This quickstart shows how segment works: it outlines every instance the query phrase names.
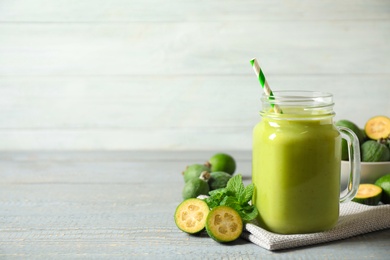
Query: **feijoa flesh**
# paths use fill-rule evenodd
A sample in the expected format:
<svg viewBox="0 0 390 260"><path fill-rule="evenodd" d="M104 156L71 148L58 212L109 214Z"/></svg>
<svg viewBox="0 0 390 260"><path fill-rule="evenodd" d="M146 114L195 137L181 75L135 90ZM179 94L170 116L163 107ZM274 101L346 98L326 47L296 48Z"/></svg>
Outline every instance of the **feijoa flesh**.
<svg viewBox="0 0 390 260"><path fill-rule="evenodd" d="M235 240L241 235L243 228L243 223L241 218L237 211L230 207L226 206L217 206L210 211L207 218L206 223L206 230L209 236L213 239L218 242L230 242Z"/></svg>
<svg viewBox="0 0 390 260"><path fill-rule="evenodd" d="M190 234L194 234L199 232L204 229L208 214L209 214L209 208L206 202L200 199L194 198L189 199L185 200L177 206L174 216L175 222L178 228L183 231Z"/></svg>
<svg viewBox="0 0 390 260"><path fill-rule="evenodd" d="M382 189L381 187L374 184L360 184L356 195L352 200L352 201L367 205L376 205L380 202L382 193Z"/></svg>
<svg viewBox="0 0 390 260"><path fill-rule="evenodd" d="M386 138L390 136L390 119L386 116L377 116L370 118L366 123L364 128L367 136L373 140L377 140L381 138Z"/></svg>

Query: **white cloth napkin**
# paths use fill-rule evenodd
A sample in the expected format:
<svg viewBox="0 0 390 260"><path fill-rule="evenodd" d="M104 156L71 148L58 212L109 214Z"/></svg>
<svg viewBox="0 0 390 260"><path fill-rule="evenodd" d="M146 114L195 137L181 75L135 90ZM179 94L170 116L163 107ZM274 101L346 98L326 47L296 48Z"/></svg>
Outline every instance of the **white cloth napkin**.
<svg viewBox="0 0 390 260"><path fill-rule="evenodd" d="M333 229L323 232L304 234L285 235L277 234L267 231L252 223L246 223L244 233L243 231L242 237L268 250L278 250L304 246L339 240L362 234L390 228L390 205L385 205L369 206L353 202L349 202L340 204L340 216L337 224Z"/></svg>

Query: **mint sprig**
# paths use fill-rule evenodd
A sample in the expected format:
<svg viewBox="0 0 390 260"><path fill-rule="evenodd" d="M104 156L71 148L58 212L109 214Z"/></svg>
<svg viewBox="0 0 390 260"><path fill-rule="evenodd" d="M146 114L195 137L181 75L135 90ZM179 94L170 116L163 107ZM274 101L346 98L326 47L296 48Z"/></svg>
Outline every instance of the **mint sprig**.
<svg viewBox="0 0 390 260"><path fill-rule="evenodd" d="M242 176L239 174L237 174L228 181L226 188L217 189L209 192L210 197L206 198L205 200L208 205L211 209L217 206L222 205L228 206L236 210L244 221L248 221L252 220L256 218L258 214L257 208L249 203L252 198L254 187L253 183L248 185L245 188L242 180Z"/></svg>

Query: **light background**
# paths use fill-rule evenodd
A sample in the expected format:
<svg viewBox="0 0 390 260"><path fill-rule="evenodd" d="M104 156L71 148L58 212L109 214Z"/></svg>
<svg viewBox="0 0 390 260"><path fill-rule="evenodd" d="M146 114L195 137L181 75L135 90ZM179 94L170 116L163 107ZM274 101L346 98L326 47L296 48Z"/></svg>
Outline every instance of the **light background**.
<svg viewBox="0 0 390 260"><path fill-rule="evenodd" d="M260 98L261 90L249 62L250 58L257 57L273 90L301 89L330 92L334 94L336 119L350 119L362 127L367 119L378 114L390 115L390 0L267 1L263 0L110 0L1 0L0 5L0 150L251 150L252 127L259 121Z"/></svg>

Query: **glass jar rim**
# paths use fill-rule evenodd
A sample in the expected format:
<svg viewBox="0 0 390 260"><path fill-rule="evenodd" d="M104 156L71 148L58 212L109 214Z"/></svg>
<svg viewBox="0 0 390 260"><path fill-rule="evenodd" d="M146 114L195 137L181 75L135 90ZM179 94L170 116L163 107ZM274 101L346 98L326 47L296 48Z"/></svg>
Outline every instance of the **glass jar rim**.
<svg viewBox="0 0 390 260"><path fill-rule="evenodd" d="M301 118L313 119L327 117L333 117L335 114L333 110L334 103L333 102L333 95L330 93L317 91L299 90L282 90L278 91L274 91L272 96L268 97L264 93L261 98L262 104L262 111L259 113L263 116L282 119L283 118L290 118L303 119Z"/></svg>
<svg viewBox="0 0 390 260"><path fill-rule="evenodd" d="M295 103L303 103L310 104L308 103L317 104L323 104L333 105L333 94L326 92L314 91L304 90L281 90L277 91L273 91L273 96L269 97L264 92L261 98L262 102L268 102L272 104Z"/></svg>

